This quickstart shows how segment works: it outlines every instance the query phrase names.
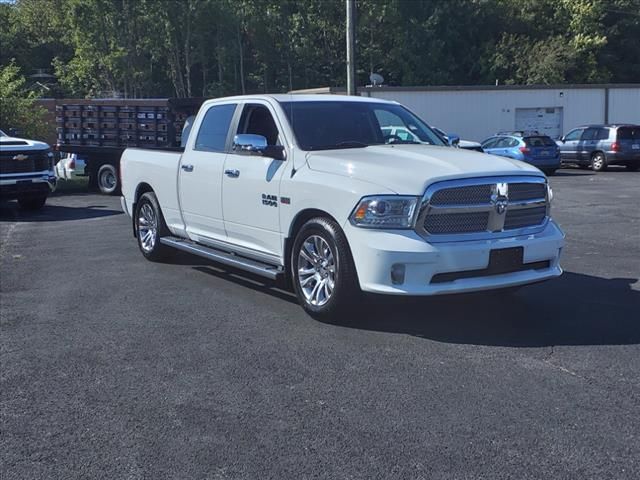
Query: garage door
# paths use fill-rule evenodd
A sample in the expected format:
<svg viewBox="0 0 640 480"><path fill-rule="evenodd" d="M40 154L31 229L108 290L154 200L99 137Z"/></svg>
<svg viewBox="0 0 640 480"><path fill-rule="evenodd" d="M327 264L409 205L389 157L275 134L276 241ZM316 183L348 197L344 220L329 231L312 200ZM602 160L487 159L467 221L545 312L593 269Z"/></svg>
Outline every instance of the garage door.
<svg viewBox="0 0 640 480"><path fill-rule="evenodd" d="M553 138L559 138L562 134L562 107L547 107L545 108L516 108L515 114L515 130L537 131Z"/></svg>

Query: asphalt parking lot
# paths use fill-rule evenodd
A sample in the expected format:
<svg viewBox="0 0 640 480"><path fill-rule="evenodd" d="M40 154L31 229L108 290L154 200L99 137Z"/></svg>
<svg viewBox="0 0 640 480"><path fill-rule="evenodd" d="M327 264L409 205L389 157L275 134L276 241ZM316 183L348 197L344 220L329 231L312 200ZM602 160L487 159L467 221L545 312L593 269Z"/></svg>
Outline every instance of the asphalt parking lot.
<svg viewBox="0 0 640 480"><path fill-rule="evenodd" d="M154 264L142 259L117 198L88 194L53 196L40 214L21 214L13 202L0 205L1 373L1 470L3 479L398 479L552 479L640 479L640 174L618 169L599 174L567 168L551 179L555 195L553 214L568 235L562 263L566 272L560 279L529 287L514 296L476 295L417 300L371 300L349 326L325 325L306 316L291 294L253 277L227 270L198 258L179 254L172 263Z"/></svg>

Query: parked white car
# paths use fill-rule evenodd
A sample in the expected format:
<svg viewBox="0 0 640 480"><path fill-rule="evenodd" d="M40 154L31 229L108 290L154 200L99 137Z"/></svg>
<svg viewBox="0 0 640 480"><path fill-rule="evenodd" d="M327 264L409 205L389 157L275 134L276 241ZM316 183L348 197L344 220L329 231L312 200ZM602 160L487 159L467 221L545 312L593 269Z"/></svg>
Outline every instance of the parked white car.
<svg viewBox="0 0 640 480"><path fill-rule="evenodd" d="M515 287L560 276L559 258L565 235L550 217L551 192L544 174L526 163L487 155L479 162L477 153L449 147L427 124L397 103L372 98L314 95L261 95L224 98L205 102L197 115L183 153L127 148L121 160L123 210L132 216L133 231L143 255L152 261L164 258L174 248L200 255L265 277L289 279L304 309L313 316L335 321L357 304L360 291L392 295L433 295ZM404 127L418 138L420 143L388 136L383 130L390 125Z"/></svg>

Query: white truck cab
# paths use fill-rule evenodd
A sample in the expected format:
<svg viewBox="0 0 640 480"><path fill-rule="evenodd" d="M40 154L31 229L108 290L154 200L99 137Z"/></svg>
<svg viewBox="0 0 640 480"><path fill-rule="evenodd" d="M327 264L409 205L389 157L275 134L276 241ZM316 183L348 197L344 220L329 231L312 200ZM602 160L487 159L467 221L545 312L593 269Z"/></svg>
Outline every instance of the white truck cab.
<svg viewBox="0 0 640 480"><path fill-rule="evenodd" d="M550 217L551 190L543 173L526 163L450 147L424 122L398 103L370 98L316 95L260 95L223 98L205 102L197 115L183 152L126 149L121 160L123 208L132 218L133 230L143 255L152 261L163 258L173 249L180 249L270 278L284 277L290 280L303 308L314 316L335 321L354 304L360 291L393 295L433 295L513 287L557 277L562 271L558 262L565 236ZM419 141L409 140L387 132L408 129Z"/></svg>
<svg viewBox="0 0 640 480"><path fill-rule="evenodd" d="M56 177L54 171L54 157L48 144L42 142L10 136L0 130L0 199L17 199L20 207L27 210L36 210L43 207L48 196L56 187Z"/></svg>

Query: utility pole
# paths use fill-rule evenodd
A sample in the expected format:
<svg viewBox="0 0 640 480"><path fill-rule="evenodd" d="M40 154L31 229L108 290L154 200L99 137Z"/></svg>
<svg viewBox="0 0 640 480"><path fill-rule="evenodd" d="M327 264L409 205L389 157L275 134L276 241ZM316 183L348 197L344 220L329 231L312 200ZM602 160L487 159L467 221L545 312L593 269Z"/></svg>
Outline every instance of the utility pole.
<svg viewBox="0 0 640 480"><path fill-rule="evenodd" d="M347 81L347 95L356 95L355 54L355 21L356 9L355 0L346 0L346 45Z"/></svg>

